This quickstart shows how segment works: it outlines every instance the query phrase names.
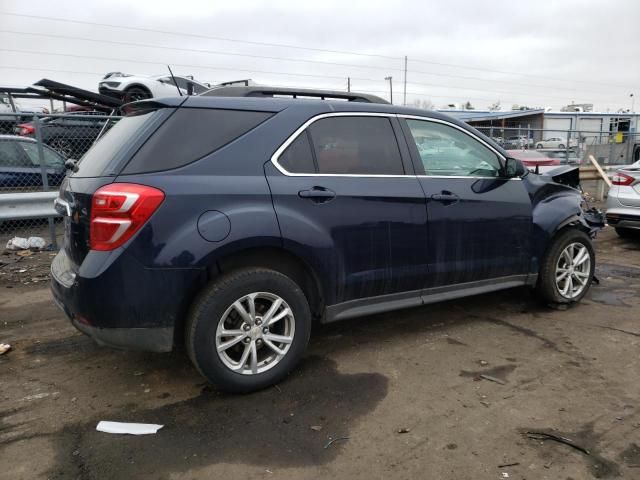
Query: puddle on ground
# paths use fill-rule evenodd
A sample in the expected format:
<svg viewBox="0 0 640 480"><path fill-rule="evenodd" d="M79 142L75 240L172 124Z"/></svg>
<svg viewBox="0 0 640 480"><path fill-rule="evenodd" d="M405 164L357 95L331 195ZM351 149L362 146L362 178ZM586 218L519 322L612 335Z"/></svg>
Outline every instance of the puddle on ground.
<svg viewBox="0 0 640 480"><path fill-rule="evenodd" d="M326 463L334 459L348 440L335 443L324 449L330 437L348 437L352 426L364 416L371 412L387 394L388 382L386 376L376 373L340 374L332 360L308 356L289 378L274 388L247 395L228 395L206 388L199 397L151 409L140 408L135 405L108 413L108 418L94 418L85 423L68 426L54 436L53 443L57 449L55 466L49 473L48 477L59 478L93 477L110 478L170 477L172 473L219 463L248 464L269 467L301 467ZM98 420L165 424L157 434L145 436L111 435L94 431ZM311 430L310 426L322 426L320 431Z"/></svg>

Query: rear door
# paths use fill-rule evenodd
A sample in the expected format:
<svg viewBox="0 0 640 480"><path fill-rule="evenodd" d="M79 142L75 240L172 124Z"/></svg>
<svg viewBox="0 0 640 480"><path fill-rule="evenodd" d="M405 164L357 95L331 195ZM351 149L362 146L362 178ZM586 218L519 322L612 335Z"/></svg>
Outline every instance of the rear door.
<svg viewBox="0 0 640 480"><path fill-rule="evenodd" d="M419 295L426 272L426 214L424 194L412 168L407 149L396 119L387 115L334 113L319 116L308 122L281 147L265 168L285 246L312 262L327 278L322 278L329 291L325 291L325 302L330 305L356 299L412 291Z"/></svg>
<svg viewBox="0 0 640 480"><path fill-rule="evenodd" d="M506 277L526 275L530 266L531 204L527 191L519 178L508 179L502 176L502 157L487 144L461 127L439 120L415 117L400 119L427 199L429 272L426 288Z"/></svg>

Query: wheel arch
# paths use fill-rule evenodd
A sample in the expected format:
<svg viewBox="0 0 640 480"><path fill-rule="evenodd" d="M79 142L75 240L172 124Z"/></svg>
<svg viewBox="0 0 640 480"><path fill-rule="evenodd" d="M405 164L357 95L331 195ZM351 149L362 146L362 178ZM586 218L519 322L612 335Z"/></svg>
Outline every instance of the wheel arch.
<svg viewBox="0 0 640 480"><path fill-rule="evenodd" d="M260 267L274 270L288 276L300 286L308 300L312 314L316 318L321 317L324 307L324 297L321 284L318 275L309 264L296 255L283 248L272 247L253 247L234 252L218 259L207 268L209 278L212 279L225 273L247 267Z"/></svg>
<svg viewBox="0 0 640 480"><path fill-rule="evenodd" d="M185 311L178 318L175 325L174 336L174 344L181 345L189 309L202 290L209 284L220 276L240 269L261 267L277 271L289 277L298 284L307 298L314 321L319 321L324 313L324 297L322 285L317 274L306 262L296 255L280 247L270 246L248 247L233 251L211 260L204 270L204 274L192 292L189 299L185 304Z"/></svg>
<svg viewBox="0 0 640 480"><path fill-rule="evenodd" d="M143 84L139 83L133 83L131 84L126 86L123 90L123 92L126 92L134 88L138 88L144 90L149 93L151 94L151 91L149 87Z"/></svg>

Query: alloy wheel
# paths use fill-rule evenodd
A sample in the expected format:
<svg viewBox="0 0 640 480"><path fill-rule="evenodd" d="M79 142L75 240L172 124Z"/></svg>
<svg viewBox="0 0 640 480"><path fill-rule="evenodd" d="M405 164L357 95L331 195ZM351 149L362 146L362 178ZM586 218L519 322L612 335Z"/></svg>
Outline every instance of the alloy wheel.
<svg viewBox="0 0 640 480"><path fill-rule="evenodd" d="M575 242L570 244L563 250L558 259L556 265L555 278L557 289L562 296L568 299L573 299L577 297L587 288L590 276L591 266L591 256L589 251L586 246L581 243Z"/></svg>
<svg viewBox="0 0 640 480"><path fill-rule="evenodd" d="M267 292L254 292L240 298L227 308L220 319L216 328L215 346L217 354L226 367L235 372L245 375L253 375L262 373L272 368L282 360L290 349L295 333L295 319L292 311L288 304L280 296Z"/></svg>

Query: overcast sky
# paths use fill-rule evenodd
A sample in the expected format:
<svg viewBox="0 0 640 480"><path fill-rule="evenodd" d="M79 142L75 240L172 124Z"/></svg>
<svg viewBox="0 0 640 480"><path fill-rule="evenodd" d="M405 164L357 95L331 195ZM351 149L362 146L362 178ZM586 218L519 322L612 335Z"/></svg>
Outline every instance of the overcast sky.
<svg viewBox="0 0 640 480"><path fill-rule="evenodd" d="M594 103L598 112L631 107L630 93L640 94L640 0L491 1L459 0L433 1L323 1L110 0L105 2L32 0L0 0L0 85L26 86L44 77L94 90L103 74L118 71L141 74L166 73L166 64L172 64L175 74L192 74L199 80L212 83L248 78L263 84L346 89L346 77L352 77L352 89L374 93L388 98L389 83L383 78L393 76L394 103L402 103L404 55L408 56L407 104L419 100L432 102L436 107L469 101L480 110L499 100L507 110L515 103L556 109L568 103ZM75 23L69 20L115 25L122 28Z"/></svg>

